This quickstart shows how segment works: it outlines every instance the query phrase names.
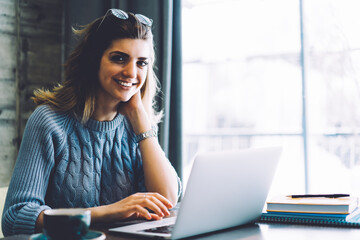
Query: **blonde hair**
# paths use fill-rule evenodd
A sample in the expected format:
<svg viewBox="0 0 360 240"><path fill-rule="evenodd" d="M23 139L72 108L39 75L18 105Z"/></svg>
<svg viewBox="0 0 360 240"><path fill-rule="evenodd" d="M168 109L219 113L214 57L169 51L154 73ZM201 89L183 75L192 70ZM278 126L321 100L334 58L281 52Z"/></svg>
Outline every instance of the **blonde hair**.
<svg viewBox="0 0 360 240"><path fill-rule="evenodd" d="M151 27L145 25L140 22L134 14L129 13L129 18L125 20L119 19L111 15L106 15L77 30L73 29L74 34L82 38L70 55L64 66L65 72L65 78L62 84L59 84L51 90L39 89L35 90L33 99L36 105L40 105L47 104L57 110L65 112L73 112L80 120L83 123L87 122L94 112L96 100L96 92L99 87L98 74L101 58L105 50L109 47L113 40L126 38L135 39L142 39L149 42L151 55L149 59L148 70L147 76L144 84L141 89L142 100L145 108L151 120L154 125L160 122L162 116L162 112L157 112L155 98L156 94L160 91L159 82L154 71L155 55Z"/></svg>

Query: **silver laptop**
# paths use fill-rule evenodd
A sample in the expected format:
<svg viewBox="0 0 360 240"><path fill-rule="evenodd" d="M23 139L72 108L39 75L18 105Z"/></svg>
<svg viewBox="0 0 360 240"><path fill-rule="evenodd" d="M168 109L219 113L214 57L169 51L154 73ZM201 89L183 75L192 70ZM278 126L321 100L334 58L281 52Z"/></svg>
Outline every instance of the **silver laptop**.
<svg viewBox="0 0 360 240"><path fill-rule="evenodd" d="M266 148L255 148L243 150L200 153L196 155L188 182L186 190L176 217L170 217L155 221L148 221L136 224L109 229L109 231L153 237L158 237L168 239L178 239L215 231L249 223L257 219L260 215L265 203L281 152L281 147L268 147Z"/></svg>

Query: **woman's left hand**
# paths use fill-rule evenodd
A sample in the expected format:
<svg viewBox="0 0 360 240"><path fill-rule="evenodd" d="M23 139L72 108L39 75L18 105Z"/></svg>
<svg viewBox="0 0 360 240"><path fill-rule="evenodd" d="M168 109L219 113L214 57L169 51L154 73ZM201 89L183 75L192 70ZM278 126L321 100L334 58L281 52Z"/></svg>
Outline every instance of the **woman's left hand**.
<svg viewBox="0 0 360 240"><path fill-rule="evenodd" d="M151 192L156 192L167 198L171 203L175 205L177 201L178 183L177 175L174 169L169 162L159 144L157 138L152 137L143 140L139 142L139 149L141 153L143 166L146 189ZM132 97L128 102L123 102L119 107L119 113L125 115L131 124L134 132L137 135L144 133L152 129L152 123L146 110L142 102L140 91L135 94Z"/></svg>
<svg viewBox="0 0 360 240"><path fill-rule="evenodd" d="M129 101L120 103L118 108L118 112L126 116L129 116L135 110L144 108L141 97L141 93L140 90L132 96Z"/></svg>
<svg viewBox="0 0 360 240"><path fill-rule="evenodd" d="M136 92L129 101L120 103L118 110L119 113L127 117L131 124L136 135L149 130L150 128L151 130L151 122L143 104L140 91Z"/></svg>

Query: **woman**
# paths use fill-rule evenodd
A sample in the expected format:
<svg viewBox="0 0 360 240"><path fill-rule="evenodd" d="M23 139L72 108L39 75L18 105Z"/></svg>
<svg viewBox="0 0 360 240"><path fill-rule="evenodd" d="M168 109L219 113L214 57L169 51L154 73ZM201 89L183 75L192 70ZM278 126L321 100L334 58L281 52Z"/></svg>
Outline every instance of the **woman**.
<svg viewBox="0 0 360 240"><path fill-rule="evenodd" d="M153 71L154 57L153 37L151 30L152 21L143 15L124 12L118 9L110 9L103 18L97 19L76 33L82 36L80 43L74 50L65 65L65 81L51 91L37 90L33 99L38 106L27 122L22 142L9 188L2 220L4 236L22 233L29 234L43 230L43 211L50 208L90 208L93 223L126 219L134 217L158 220L170 214L168 209L175 205L180 192L180 182L175 171L164 154L157 140L156 126L161 115L154 110L153 102L157 89L157 81Z"/></svg>

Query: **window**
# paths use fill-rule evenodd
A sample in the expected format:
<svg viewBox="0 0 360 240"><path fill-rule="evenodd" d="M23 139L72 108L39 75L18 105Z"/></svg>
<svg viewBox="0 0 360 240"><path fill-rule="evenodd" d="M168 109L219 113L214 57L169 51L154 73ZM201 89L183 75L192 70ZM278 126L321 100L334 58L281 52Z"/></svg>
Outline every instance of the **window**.
<svg viewBox="0 0 360 240"><path fill-rule="evenodd" d="M283 152L270 194L283 194L307 192L332 192L336 191L356 193L360 191L360 140L359 136L360 124L360 68L360 42L360 15L355 11L360 4L355 0L314 1L308 0L276 0L270 1L256 0L183 0L183 80L184 178L188 176L194 155L197 151L242 148L277 145L283 145Z"/></svg>

